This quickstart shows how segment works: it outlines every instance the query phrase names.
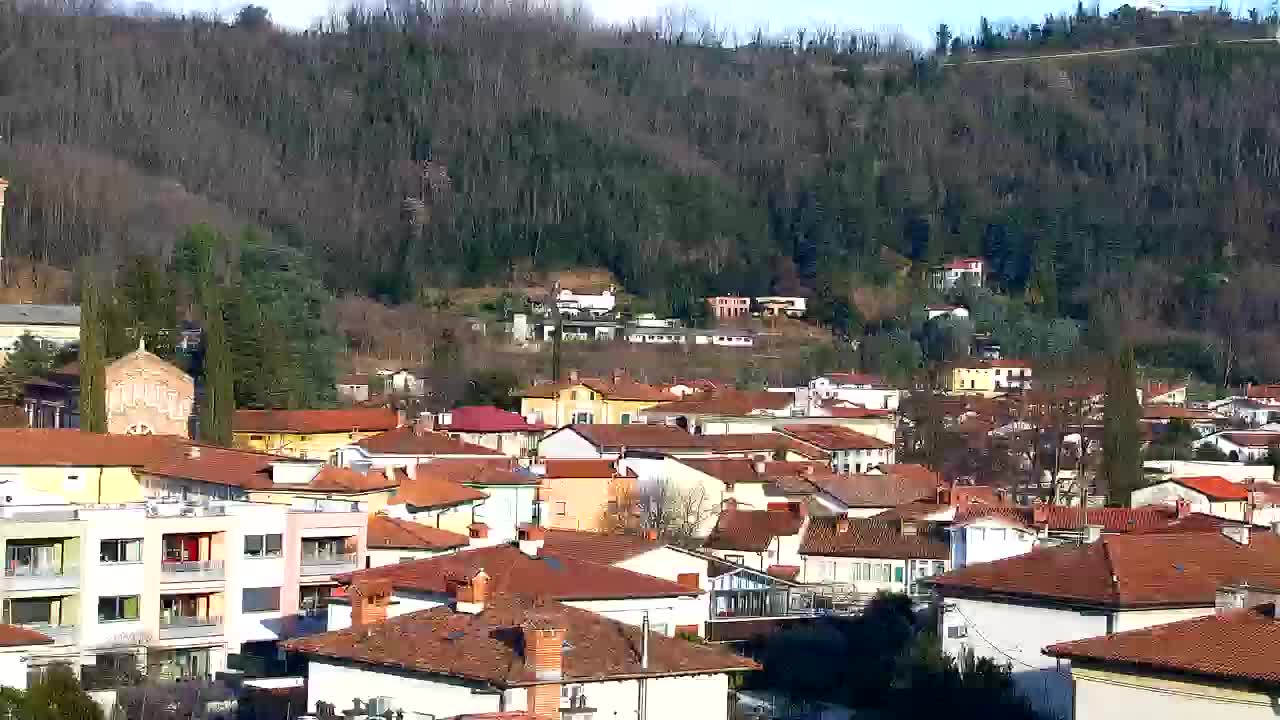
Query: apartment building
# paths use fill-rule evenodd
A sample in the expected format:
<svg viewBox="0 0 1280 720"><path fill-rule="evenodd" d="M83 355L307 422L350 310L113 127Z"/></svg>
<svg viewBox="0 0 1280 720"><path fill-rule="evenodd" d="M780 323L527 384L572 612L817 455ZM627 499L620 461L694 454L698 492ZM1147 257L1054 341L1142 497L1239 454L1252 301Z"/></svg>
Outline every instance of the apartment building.
<svg viewBox="0 0 1280 720"><path fill-rule="evenodd" d="M336 576L358 568L366 549L367 509L350 503L319 504L306 508L233 501L157 501L109 505L0 506L0 549L6 562L0 584L0 621L39 631L53 641L33 649L29 658L33 667L61 661L75 665L146 666L152 674L177 678L205 676L226 667L228 653L251 651L254 645L324 628L322 613Z"/></svg>

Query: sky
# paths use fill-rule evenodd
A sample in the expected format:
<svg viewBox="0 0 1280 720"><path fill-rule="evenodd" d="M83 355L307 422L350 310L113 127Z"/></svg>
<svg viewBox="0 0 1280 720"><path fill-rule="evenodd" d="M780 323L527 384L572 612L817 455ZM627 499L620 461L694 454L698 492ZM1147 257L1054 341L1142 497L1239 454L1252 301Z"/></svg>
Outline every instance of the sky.
<svg viewBox="0 0 1280 720"><path fill-rule="evenodd" d="M932 33L940 22L947 22L956 33L969 34L976 29L979 15L985 15L992 20L1037 21L1046 14L1074 9L1074 0L918 0L904 4L886 0L793 0L789 2L774 0L688 0L686 4L700 16L712 19L717 26L735 28L745 37L758 27L777 35L801 27L835 27L846 29L902 31L922 43L931 42ZM624 22L632 18L652 17L671 5L671 0L583 0L598 20L610 22ZM288 27L305 28L315 19L327 15L334 0L253 0L269 8L275 21ZM247 0L172 0L169 6L182 11L213 10L228 18ZM1109 10L1120 2L1103 2L1103 10Z"/></svg>

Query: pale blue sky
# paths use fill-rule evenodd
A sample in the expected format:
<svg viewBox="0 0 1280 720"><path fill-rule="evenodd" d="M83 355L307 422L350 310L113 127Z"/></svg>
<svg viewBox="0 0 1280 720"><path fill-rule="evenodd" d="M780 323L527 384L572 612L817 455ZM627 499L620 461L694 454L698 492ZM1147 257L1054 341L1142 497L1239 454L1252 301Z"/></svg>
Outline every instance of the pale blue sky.
<svg viewBox="0 0 1280 720"><path fill-rule="evenodd" d="M994 21L1010 19L1022 22L1039 20L1046 14L1074 9L1074 0L919 0L909 3L898 3L891 0L793 0L787 3L776 0L691 0L686 4L700 15L714 19L717 25L736 28L746 34L758 26L776 34L800 27L837 26L843 28L868 30L897 29L923 41L928 38L939 22L947 22L958 32L969 33L976 28L978 16L984 14ZM278 23L300 28L327 14L335 0L254 0L259 4L267 6ZM599 20L618 22L635 17L653 16L672 4L669 0L583 0ZM183 11L214 10L228 17L249 0L170 0L166 5ZM1106 11L1121 3L1117 0L1107 0L1102 7ZM365 0L377 6L377 0Z"/></svg>

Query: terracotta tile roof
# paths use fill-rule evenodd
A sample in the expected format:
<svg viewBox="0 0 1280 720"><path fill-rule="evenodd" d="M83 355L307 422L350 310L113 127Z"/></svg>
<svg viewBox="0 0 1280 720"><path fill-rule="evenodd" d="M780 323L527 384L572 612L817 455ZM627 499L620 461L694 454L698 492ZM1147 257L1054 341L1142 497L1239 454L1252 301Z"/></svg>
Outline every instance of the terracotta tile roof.
<svg viewBox="0 0 1280 720"><path fill-rule="evenodd" d="M609 534L570 530L545 529L544 553L553 555L573 558L589 562L606 565L613 565L643 554L667 546L661 542L630 534Z"/></svg>
<svg viewBox="0 0 1280 720"><path fill-rule="evenodd" d="M342 385L365 386L369 385L370 377L368 374L347 374L339 377L336 381L335 385Z"/></svg>
<svg viewBox="0 0 1280 720"><path fill-rule="evenodd" d="M1280 399L1280 384L1262 385L1251 385L1246 388L1246 395L1248 398L1269 399Z"/></svg>
<svg viewBox="0 0 1280 720"><path fill-rule="evenodd" d="M1234 432L1223 432L1211 437L1220 437L1240 447L1246 447L1267 448L1280 445L1280 432L1254 431L1238 431Z"/></svg>
<svg viewBox="0 0 1280 720"><path fill-rule="evenodd" d="M1180 419L1191 420L1206 420L1215 421L1221 419L1214 415L1212 411L1156 404L1158 405L1148 405L1143 407L1143 419L1148 420Z"/></svg>
<svg viewBox="0 0 1280 720"><path fill-rule="evenodd" d="M889 449L892 445L879 439L838 425L807 424L809 425L788 425L781 428L783 432L803 442L808 443L825 451L852 450Z"/></svg>
<svg viewBox="0 0 1280 720"><path fill-rule="evenodd" d="M1212 500L1248 500L1249 496L1248 489L1243 485L1232 482L1220 476L1201 476L1199 477L1186 477L1168 478L1165 482L1171 482L1200 493Z"/></svg>
<svg viewBox="0 0 1280 720"><path fill-rule="evenodd" d="M400 422L397 414L389 409L377 408L350 408L346 409L301 410L236 410L233 417L233 431L237 433L266 433L281 432L304 434L381 431L396 428Z"/></svg>
<svg viewBox="0 0 1280 720"><path fill-rule="evenodd" d="M904 478L912 481L925 482L932 482L939 486L945 483L942 474L922 464L910 463L896 463L892 464L882 464L877 468L886 475Z"/></svg>
<svg viewBox="0 0 1280 720"><path fill-rule="evenodd" d="M0 466L139 466L166 448L178 448L182 443L181 438L164 436L137 436L94 434L73 429L46 429L9 428L0 430Z"/></svg>
<svg viewBox="0 0 1280 720"><path fill-rule="evenodd" d="M1216 590L1222 585L1246 583L1268 587L1280 587L1280 538L1270 532L1251 532L1249 544L1240 545L1219 533L1188 533L1109 535L1088 545L1039 548L1027 554L968 567L933 579L936 586L947 593L968 592L1023 597L1113 608L1214 606Z"/></svg>
<svg viewBox="0 0 1280 720"><path fill-rule="evenodd" d="M649 666L643 669L640 662L640 628L623 624L595 613L554 602L539 603L516 595L497 593L478 614L457 613L444 606L399 616L370 626L346 629L292 640L283 645L287 650L413 672L454 677L489 683L503 688L536 684L537 678L522 649L521 629L531 626L565 628L567 649L563 653L563 680L575 682L596 681L644 676L663 676L755 670L758 664L722 649L655 634L649 636Z"/></svg>
<svg viewBox="0 0 1280 720"><path fill-rule="evenodd" d="M726 389L718 389L713 391L692 394L682 399L663 403L648 409L650 413L703 414L733 416L744 416L763 411L781 411L792 405L796 399L792 393L760 391L745 391Z"/></svg>
<svg viewBox="0 0 1280 720"><path fill-rule="evenodd" d="M1193 619L1048 646L1044 651L1046 655L1074 660L1120 664L1153 671L1187 673L1207 677L1272 685L1280 684L1280 621L1273 603L1256 607L1222 612Z"/></svg>
<svg viewBox="0 0 1280 720"><path fill-rule="evenodd" d="M833 372L820 376L836 384L843 385L852 385L878 387L891 387L882 376L867 373L849 372ZM954 306L945 306L949 308L954 308Z"/></svg>
<svg viewBox="0 0 1280 720"><path fill-rule="evenodd" d="M950 559L949 541L941 524L920 521L888 520L875 518L811 517L798 550L801 555L895 559Z"/></svg>
<svg viewBox="0 0 1280 720"><path fill-rule="evenodd" d="M566 601L600 599L670 597L699 594L672 582L622 569L546 552L541 557L530 557L512 545L504 544L464 551L453 554L358 571L343 579L353 582L387 579L399 590L435 593L445 593L447 576L471 576L482 568L491 577L490 587L493 591L547 596L552 599Z"/></svg>
<svg viewBox="0 0 1280 720"><path fill-rule="evenodd" d="M504 456L501 452L475 444L456 439L442 432L425 431L420 433L415 427L405 426L363 438L356 443L371 454L417 455Z"/></svg>
<svg viewBox="0 0 1280 720"><path fill-rule="evenodd" d="M1270 526L1257 525L1200 513L1191 513L1181 518L1175 517L1160 525L1136 531L1136 533L1158 533L1163 534L1181 532L1219 532L1225 527L1250 527L1252 531L1258 531L1265 532L1270 530Z"/></svg>
<svg viewBox="0 0 1280 720"><path fill-rule="evenodd" d="M395 488L406 479L402 471L389 478L382 469L361 473L350 469L323 465L308 483L277 484L272 481L271 464L275 462L298 463L297 459L244 450L182 442L175 442L168 445L157 446L140 468L141 472L153 475L190 480L240 488L246 490L287 490L295 492L313 492L361 494Z"/></svg>
<svg viewBox="0 0 1280 720"><path fill-rule="evenodd" d="M764 483L770 478L767 468L769 463L765 463L766 472L762 474L757 474L754 460L745 458L730 458L696 459L687 458L680 461L684 465L720 481L727 486L731 486L741 483Z"/></svg>
<svg viewBox="0 0 1280 720"><path fill-rule="evenodd" d="M700 436L696 436L679 427L663 425L629 424L575 424L567 427L599 448L617 449L617 448L666 450L679 449L700 449L704 447Z"/></svg>
<svg viewBox="0 0 1280 720"><path fill-rule="evenodd" d="M534 432L553 429L553 427L544 423L531 423L522 415L491 406L462 406L449 411L450 423L441 427L444 431L455 432L487 433L492 432Z"/></svg>
<svg viewBox="0 0 1280 720"><path fill-rule="evenodd" d="M486 493L450 479L440 472L432 472L429 465L418 465L413 478L406 477L400 486L388 501L390 505L405 504L421 508L441 508L482 501L489 497Z"/></svg>
<svg viewBox="0 0 1280 720"><path fill-rule="evenodd" d="M776 537L794 535L799 532L804 519L800 514L786 510L739 510L733 507L726 507L719 515L715 526L703 545L707 549L763 552Z"/></svg>
<svg viewBox="0 0 1280 720"><path fill-rule="evenodd" d="M1077 507L1051 506L1040 506L1035 509L1028 507L1005 506L968 505L958 508L955 522L962 522L990 515L1001 515L1030 527L1044 526L1051 530L1076 530L1088 525L1101 526L1104 533L1116 534L1138 532L1163 526L1177 514L1171 507L1151 506L1139 508L1089 508L1084 511Z"/></svg>
<svg viewBox="0 0 1280 720"><path fill-rule="evenodd" d="M535 398L554 398L560 391L578 386L585 387L598 393L608 399L660 402L671 400L673 395L659 387L638 382L626 376L607 379L591 377L582 377L576 382L567 381L543 383L522 389L514 393L516 396Z"/></svg>
<svg viewBox="0 0 1280 720"><path fill-rule="evenodd" d="M326 465L306 486L307 490L319 492L336 492L357 493L372 492L397 488L409 478L402 471L396 470L390 478L383 470L371 470L364 474L351 469ZM274 484L274 488L289 487L284 485Z"/></svg>
<svg viewBox="0 0 1280 720"><path fill-rule="evenodd" d="M548 479L575 478L612 478L621 476L618 472L612 460L592 459L547 459L544 464L545 469L544 477ZM635 477L634 471L628 471L627 476Z"/></svg>
<svg viewBox="0 0 1280 720"><path fill-rule="evenodd" d="M49 644L53 642L52 638L37 631L24 627L6 624L0 624L0 647L14 647Z"/></svg>
<svg viewBox="0 0 1280 720"><path fill-rule="evenodd" d="M766 569L766 573L770 576L786 580L790 580L794 581L799 575L800 567L793 565L771 565Z"/></svg>
<svg viewBox="0 0 1280 720"><path fill-rule="evenodd" d="M371 515L368 521L368 549L388 548L444 551L468 546L471 540L468 536L407 520L392 518L382 514Z"/></svg>
<svg viewBox="0 0 1280 720"><path fill-rule="evenodd" d="M743 434L700 435L702 443L714 453L740 453L759 452L770 453L782 450L793 452L812 459L827 459L828 453L799 442L794 439L779 433L749 433Z"/></svg>
<svg viewBox="0 0 1280 720"><path fill-rule="evenodd" d="M810 479L822 492L850 508L867 507L894 507L921 500L936 501L939 485L932 480L920 480L902 476L857 474L833 474L815 475Z"/></svg>
<svg viewBox="0 0 1280 720"><path fill-rule="evenodd" d="M415 474L419 477L430 476L469 486L518 485L537 485L540 478L515 464L514 459L506 457L495 457L491 459L440 458L417 466Z"/></svg>

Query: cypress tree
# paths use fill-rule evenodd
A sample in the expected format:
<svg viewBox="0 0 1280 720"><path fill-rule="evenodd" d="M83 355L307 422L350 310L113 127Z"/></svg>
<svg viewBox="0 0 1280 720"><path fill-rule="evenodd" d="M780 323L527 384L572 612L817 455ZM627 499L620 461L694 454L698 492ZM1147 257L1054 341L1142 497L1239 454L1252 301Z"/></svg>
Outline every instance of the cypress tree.
<svg viewBox="0 0 1280 720"><path fill-rule="evenodd" d="M232 418L235 408L232 364L220 294L211 277L206 279L207 284L201 291L204 320L204 369L205 395L201 410L201 420L200 435L202 440L218 445L229 446L232 440Z"/></svg>
<svg viewBox="0 0 1280 720"><path fill-rule="evenodd" d="M90 261L85 258L81 270L81 337L79 349L79 359L81 381L80 394L80 426L82 431L100 433L106 433L107 427L105 389L105 355L104 320L102 316L102 299Z"/></svg>
<svg viewBox="0 0 1280 720"><path fill-rule="evenodd" d="M1099 479L1106 490L1109 503L1113 505L1128 506L1131 492L1141 485L1142 467L1139 427L1141 414L1136 391L1135 362L1132 347L1126 342L1109 357L1106 378L1102 465Z"/></svg>

